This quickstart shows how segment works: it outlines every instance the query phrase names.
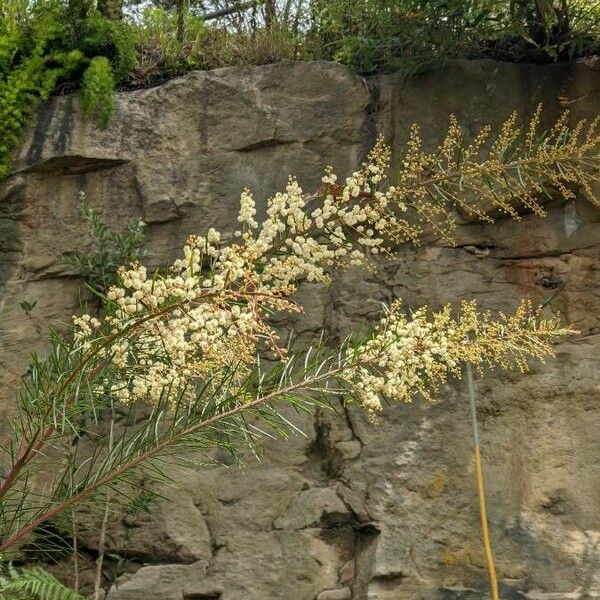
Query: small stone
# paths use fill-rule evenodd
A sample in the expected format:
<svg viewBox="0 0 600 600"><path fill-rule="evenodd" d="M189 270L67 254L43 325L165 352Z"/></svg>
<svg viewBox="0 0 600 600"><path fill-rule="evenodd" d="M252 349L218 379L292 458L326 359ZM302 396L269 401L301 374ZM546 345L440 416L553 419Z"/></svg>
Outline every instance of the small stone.
<svg viewBox="0 0 600 600"><path fill-rule="evenodd" d="M338 589L326 590L322 592L317 596L317 600L349 600L352 595L351 589L348 587L344 587Z"/></svg>
<svg viewBox="0 0 600 600"><path fill-rule="evenodd" d="M349 511L334 490L330 488L310 488L294 497L285 514L275 520L274 525L275 529L300 529L320 526L322 519L338 519L347 517Z"/></svg>
<svg viewBox="0 0 600 600"><path fill-rule="evenodd" d="M343 459L347 460L356 458L360 455L362 447L359 441L355 440L348 441L343 441L336 444L336 448L340 453Z"/></svg>
<svg viewBox="0 0 600 600"><path fill-rule="evenodd" d="M355 576L355 560L348 560L339 570L339 578L341 583L350 583L354 580Z"/></svg>

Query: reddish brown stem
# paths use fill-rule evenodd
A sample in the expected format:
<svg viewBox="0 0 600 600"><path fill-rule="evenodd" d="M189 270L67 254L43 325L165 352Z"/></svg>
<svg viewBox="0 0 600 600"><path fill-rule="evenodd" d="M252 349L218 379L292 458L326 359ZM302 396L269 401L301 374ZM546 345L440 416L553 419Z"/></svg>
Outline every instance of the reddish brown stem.
<svg viewBox="0 0 600 600"><path fill-rule="evenodd" d="M338 367L322 374L307 378L297 383L262 396L246 404L238 406L185 429L176 436L168 439L144 452L127 462L118 469L108 474L81 492L63 501L41 515L17 531L10 537L0 544L0 554L29 534L42 524L51 519L58 514L87 498L96 490L114 481L143 462L151 458L170 446L176 444L186 437L203 428L208 427L218 421L235 415L241 412L271 401L280 396L301 388L308 387L317 382L339 374L345 369Z"/></svg>
<svg viewBox="0 0 600 600"><path fill-rule="evenodd" d="M42 434L39 429L37 430L27 446L21 453L17 461L13 464L9 473L0 487L0 499L6 494L22 470L42 449L55 430L54 426L50 424ZM180 307L180 303L149 315L144 318L139 320L120 331L107 337L99 346L95 348L80 360L58 390L57 396L60 396L67 388L77 375L99 352L108 347L117 339L129 333L147 321L161 316ZM51 409L50 406L46 411L43 417L43 421L49 417ZM97 367L93 372L92 376L98 373L101 367Z"/></svg>
<svg viewBox="0 0 600 600"><path fill-rule="evenodd" d="M0 499L6 494L24 467L41 451L45 444L55 431L54 425L50 425L42 434L39 429L24 449L21 443L19 457L12 466L10 471L0 487ZM185 303L178 303L151 314L127 327L123 330L106 338L102 344L92 350L88 355L83 357L73 369L71 373L63 383L57 393L59 397L83 368L102 350L108 347L117 339L127 334L149 320L162 316L185 305ZM233 293L233 296L244 296L269 297L271 294L258 292L249 292L242 294ZM44 421L48 418L51 409L49 407L44 415ZM208 291L203 297L208 297L217 293ZM92 372L92 376L98 373L101 368L100 366Z"/></svg>

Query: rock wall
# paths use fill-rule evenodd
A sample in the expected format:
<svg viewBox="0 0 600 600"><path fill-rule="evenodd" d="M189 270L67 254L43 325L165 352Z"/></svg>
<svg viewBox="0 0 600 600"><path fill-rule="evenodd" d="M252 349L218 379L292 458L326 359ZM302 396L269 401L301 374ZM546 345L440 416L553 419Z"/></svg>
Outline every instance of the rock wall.
<svg viewBox="0 0 600 600"><path fill-rule="evenodd" d="M79 282L61 256L87 244L77 205L81 189L117 228L137 214L148 223L149 262L157 266L171 261L189 233L215 227L232 232L239 193L247 185L261 198L281 188L291 172L308 188L315 186L326 163L346 174L363 158L378 130L399 148L412 121L422 124L425 141L431 145L443 135L452 111L471 133L485 123L499 124L514 109L526 115L542 100L549 120L567 106L578 117L595 115L600 105L600 73L593 65L535 66L480 62L454 62L444 70L406 81L392 75L364 81L336 64L291 63L193 73L156 88L119 94L111 124L104 132L82 121L75 97L55 98L45 106L14 162L14 174L0 187L0 373L3 417L11 412L12 394L32 349L43 349L47 325L64 321L77 310ZM378 425L370 424L360 410L351 407L297 421L307 434L287 441L265 442L262 462L250 459L245 472L232 465L178 473L179 487L165 491L170 499L152 508L152 518L129 518L110 534L110 549L130 561L129 571L110 589L109 600L264 600L271 597L289 600L470 600L487 598L484 560L480 543L467 405L462 385L445 386L438 403L392 406ZM308 341L325 327L341 336L357 321L374 317L382 302L401 295L409 307L475 298L486 308L510 310L523 296L539 303L555 295L552 305L581 330L580 336L559 346L557 359L526 374L493 374L477 381L491 526L503 598L540 600L600 597L600 370L600 211L580 199L566 205L550 205L548 219L460 225L456 248L434 240L418 248L407 248L377 275L351 272L325 290L307 285L300 292L309 309L293 326ZM24 300L37 303L27 316L18 305Z"/></svg>

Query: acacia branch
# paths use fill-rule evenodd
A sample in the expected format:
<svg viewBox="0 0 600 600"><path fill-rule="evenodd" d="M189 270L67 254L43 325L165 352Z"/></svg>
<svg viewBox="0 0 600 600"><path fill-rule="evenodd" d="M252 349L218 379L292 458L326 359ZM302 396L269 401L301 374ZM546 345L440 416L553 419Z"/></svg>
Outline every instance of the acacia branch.
<svg viewBox="0 0 600 600"><path fill-rule="evenodd" d="M38 527L60 513L84 500L100 488L110 484L144 462L154 457L169 448L180 443L191 435L224 419L230 418L255 407L275 400L280 397L303 388L307 388L319 382L340 374L347 366L330 369L323 373L306 378L301 381L259 397L248 403L240 405L186 428L151 448L139 454L80 492L64 500L42 514L20 529L0 544L0 553L11 547Z"/></svg>
<svg viewBox="0 0 600 600"><path fill-rule="evenodd" d="M54 396L59 397L66 391L68 387L92 360L102 351L108 348L121 338L127 335L149 321L163 316L186 306L189 302L178 302L138 319L121 330L108 336L99 344L83 355L73 368ZM23 468L29 464L41 451L55 432L55 424L51 424L44 429L40 425L25 448L20 449L20 453L0 487L0 501L15 482ZM253 296L260 297L268 297L272 294L258 292L229 292L235 297ZM41 420L42 424L48 420L52 412L52 407L50 403ZM92 378L103 370L104 365L100 365L91 372ZM206 292L201 298L205 299L218 295L218 292ZM76 393L66 400L67 405L73 402L76 398Z"/></svg>

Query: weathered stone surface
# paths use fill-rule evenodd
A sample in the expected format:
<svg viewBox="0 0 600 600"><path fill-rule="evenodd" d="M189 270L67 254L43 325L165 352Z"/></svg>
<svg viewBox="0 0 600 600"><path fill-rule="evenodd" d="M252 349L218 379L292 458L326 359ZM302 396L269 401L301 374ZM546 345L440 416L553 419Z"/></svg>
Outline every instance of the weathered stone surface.
<svg viewBox="0 0 600 600"><path fill-rule="evenodd" d="M283 516L275 520L274 525L276 529L288 529L295 530L319 526L323 523L332 524L347 520L348 510L340 498L332 488L310 488L294 497L290 505Z"/></svg>
<svg viewBox="0 0 600 600"><path fill-rule="evenodd" d="M183 565L155 565L143 567L131 576L124 578L116 584L114 590L109 596L123 600L134 600L142 595L149 600L182 600L184 588L190 581L194 581L197 594L196 598L219 598L220 590L204 586L202 582L206 576L207 564L202 562L197 564Z"/></svg>
<svg viewBox="0 0 600 600"><path fill-rule="evenodd" d="M153 506L150 514L140 512L123 518L124 527L119 523L114 523L110 530L110 545L113 550L124 557L132 557L151 562L175 562L190 563L202 559L207 560L211 558L213 550L210 532L204 515L194 501L194 497L185 484L176 494L171 487L159 490L162 496L169 498L168 502L156 502Z"/></svg>
<svg viewBox="0 0 600 600"><path fill-rule="evenodd" d="M253 188L258 199L282 187L291 172L308 188L318 183L322 166L331 164L346 174L363 157L378 129L399 148L412 121L421 123L425 144L432 145L444 132L451 111L471 133L487 121L497 125L514 109L527 114L542 100L549 120L567 105L578 116L594 116L600 104L600 72L584 64L551 67L460 61L443 70L406 81L392 74L366 82L338 66L322 63L291 63L190 74L154 89L119 94L111 126L104 132L81 122L77 99L69 97L50 101L15 160L15 174L0 186L0 380L3 384L2 416L11 412L10 394L27 366L27 353L44 347L45 330L77 311L79 282L63 261L63 253L87 244L76 207L81 189L117 228L137 214L149 223L149 254L152 265L169 263L188 234L213 226L233 232L237 199L244 185ZM181 484L170 500L152 508L153 518L124 524L128 536L110 532L111 549L137 562L154 563L120 579L109 593L110 600L182 599L263 600L267 598L310 600L339 597L357 600L471 600L487 598L484 556L481 550L467 406L461 385L446 386L437 403L393 406L376 426L356 407L294 419L307 434L284 442L262 441L263 461L250 460L245 472L231 466L175 473ZM476 298L484 308L510 310L523 297L550 304L583 333L557 347L557 358L527 375L494 373L476 381L492 534L503 598L593 598L600 594L598 502L600 495L600 422L598 357L600 353L600 211L582 198L566 205L551 204L545 221L525 215L520 222L464 223L453 248L432 239L419 248L404 248L399 258L376 274L351 271L326 290L309 285L300 291L308 313L293 324L304 340L313 340L324 326L339 337L379 312L381 302L402 296L408 308ZM27 315L18 305L23 299L36 305Z"/></svg>
<svg viewBox="0 0 600 600"><path fill-rule="evenodd" d="M351 590L349 587L347 587L331 590L326 590L322 592L317 596L317 600L347 600L351 598L352 594Z"/></svg>

